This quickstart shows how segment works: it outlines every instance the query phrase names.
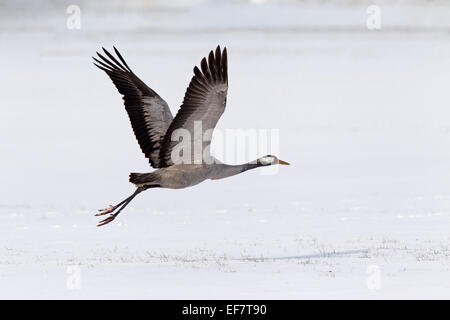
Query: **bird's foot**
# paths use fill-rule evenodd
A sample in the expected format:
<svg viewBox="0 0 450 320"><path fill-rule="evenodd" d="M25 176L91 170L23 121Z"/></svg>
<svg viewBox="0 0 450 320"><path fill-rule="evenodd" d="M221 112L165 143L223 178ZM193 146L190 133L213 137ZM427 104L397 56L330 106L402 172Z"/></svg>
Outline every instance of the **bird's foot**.
<svg viewBox="0 0 450 320"><path fill-rule="evenodd" d="M116 218L117 214L111 214L110 216L103 220L99 222L100 223L96 226L98 227L102 226L111 222Z"/></svg>
<svg viewBox="0 0 450 320"><path fill-rule="evenodd" d="M99 216L107 214L113 212L116 208L116 206L113 206L111 205L107 207L108 208L98 210L99 212L94 216Z"/></svg>

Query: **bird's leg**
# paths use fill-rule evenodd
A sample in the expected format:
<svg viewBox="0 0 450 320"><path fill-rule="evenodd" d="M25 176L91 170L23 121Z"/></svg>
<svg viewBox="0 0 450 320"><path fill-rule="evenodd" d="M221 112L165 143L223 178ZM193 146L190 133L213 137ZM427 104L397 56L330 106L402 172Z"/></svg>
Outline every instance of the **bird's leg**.
<svg viewBox="0 0 450 320"><path fill-rule="evenodd" d="M99 216L114 212L119 206L120 206L139 193L141 191L133 193L133 194L122 201L114 206L113 205L109 205L107 208L98 210L99 212L94 216Z"/></svg>
<svg viewBox="0 0 450 320"><path fill-rule="evenodd" d="M116 213L112 214L107 218L101 221L97 226L101 226L110 222L114 220L117 215L131 202L136 195L145 190L145 188L139 187L141 188L137 188L135 192L124 200L114 206L110 205L108 208L100 210L98 211L100 212L95 215L98 216L105 215L105 214L114 212L118 207L119 209Z"/></svg>
<svg viewBox="0 0 450 320"><path fill-rule="evenodd" d="M107 214L112 212L117 209L117 208L128 200L131 196L130 196L118 204L114 206L110 205L107 208L103 209L99 209L97 214L95 214L95 216L99 216Z"/></svg>
<svg viewBox="0 0 450 320"><path fill-rule="evenodd" d="M96 225L99 227L109 223L113 221L117 216L131 201L134 198L135 194L134 196L127 200L119 209L116 213L112 214L110 214L110 216L103 220L98 223L100 224Z"/></svg>
<svg viewBox="0 0 450 320"><path fill-rule="evenodd" d="M139 193L148 189L149 188L159 187L159 185L155 185L151 186L148 186L138 187L134 193L124 200L118 204L102 210L99 210L101 211L95 215L98 216L103 215L105 214L114 212L118 207L120 209L119 210L113 214L112 214L107 218L99 222L100 223L96 226L102 226L114 220L117 216Z"/></svg>

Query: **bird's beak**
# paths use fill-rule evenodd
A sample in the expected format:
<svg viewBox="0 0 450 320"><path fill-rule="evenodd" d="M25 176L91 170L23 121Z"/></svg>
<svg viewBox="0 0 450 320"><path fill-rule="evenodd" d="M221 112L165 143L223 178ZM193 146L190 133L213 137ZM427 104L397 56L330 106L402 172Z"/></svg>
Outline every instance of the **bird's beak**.
<svg viewBox="0 0 450 320"><path fill-rule="evenodd" d="M287 162L282 160L278 160L278 163L281 165L289 165L291 164Z"/></svg>

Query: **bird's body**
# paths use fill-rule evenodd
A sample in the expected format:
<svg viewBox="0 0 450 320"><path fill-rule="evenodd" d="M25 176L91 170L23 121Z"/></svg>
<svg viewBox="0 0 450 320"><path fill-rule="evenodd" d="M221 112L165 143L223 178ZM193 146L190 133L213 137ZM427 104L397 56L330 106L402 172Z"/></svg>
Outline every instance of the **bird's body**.
<svg viewBox="0 0 450 320"><path fill-rule="evenodd" d="M158 169L152 172L140 174L132 173L130 175L130 182L134 183L137 187L152 186L157 185L162 188L175 189L181 189L196 185L210 178L214 174L215 166L204 164L180 164Z"/></svg>
<svg viewBox="0 0 450 320"><path fill-rule="evenodd" d="M158 169L150 173L130 173L130 182L134 183L137 187L154 186L171 189L180 189L190 187L198 184L208 179L215 180L221 179L232 176L253 168L258 166L255 164L232 165L217 163L213 164L180 164Z"/></svg>
<svg viewBox="0 0 450 320"><path fill-rule="evenodd" d="M228 88L228 65L226 47L222 52L218 46L215 52L211 51L207 59L203 58L201 62L201 70L195 66L193 77L186 91L183 103L175 118L164 100L133 73L118 51L114 48L120 62L111 54L107 50L103 49L108 58L98 53L99 60L94 57L95 65L107 73L123 97L125 106L134 132L142 151L156 170L149 173L130 173L130 180L137 188L133 194L115 206L111 206L100 211L97 215L102 215L119 210L100 222L99 226L109 223L128 205L137 194L151 188L158 188L181 189L196 185L208 179L216 180L232 176L254 168L276 164L288 164L274 156L268 155L249 163L238 165L229 165L221 163L209 153L212 133L226 106L226 99Z"/></svg>

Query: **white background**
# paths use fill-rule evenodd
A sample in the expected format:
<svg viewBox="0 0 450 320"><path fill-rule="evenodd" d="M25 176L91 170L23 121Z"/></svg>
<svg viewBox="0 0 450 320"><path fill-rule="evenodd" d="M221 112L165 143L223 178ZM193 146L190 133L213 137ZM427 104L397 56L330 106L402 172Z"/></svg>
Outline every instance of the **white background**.
<svg viewBox="0 0 450 320"><path fill-rule="evenodd" d="M43 1L32 5L24 1L4 1L0 6L1 115L0 127L0 298L290 298L450 298L450 19L450 6L444 1L341 1L173 1L128 1L126 5L118 1ZM279 157L293 165L279 168L277 175L261 175L259 169L222 181L208 181L186 190L150 190L140 195L112 224L97 229L96 210L120 201L135 189L128 181L128 173L152 171L133 136L120 96L107 76L91 64L91 57L103 46L109 49L115 44L136 74L168 102L174 115L180 105L194 65L219 44L229 49L229 86L227 108L217 127L224 129L278 129L280 133ZM367 5L376 3L381 7L381 31L367 30ZM66 7L74 3L81 8L81 30L68 30ZM80 287L71 285L73 266L79 266Z"/></svg>

